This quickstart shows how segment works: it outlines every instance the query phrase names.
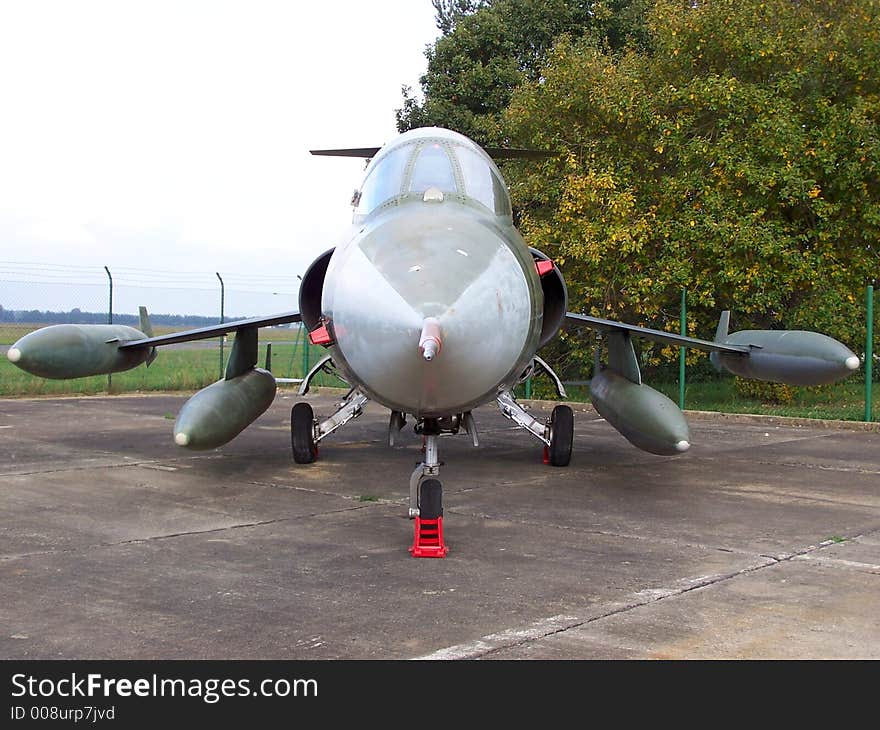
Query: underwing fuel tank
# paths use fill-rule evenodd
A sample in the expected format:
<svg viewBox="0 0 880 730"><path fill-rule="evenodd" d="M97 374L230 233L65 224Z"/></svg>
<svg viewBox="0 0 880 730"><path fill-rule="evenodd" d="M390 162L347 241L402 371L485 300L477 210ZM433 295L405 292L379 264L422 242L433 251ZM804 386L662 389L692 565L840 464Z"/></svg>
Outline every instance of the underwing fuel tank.
<svg viewBox="0 0 880 730"><path fill-rule="evenodd" d="M230 441L267 410L274 398L276 391L276 379L266 370L255 368L241 375L216 382L199 391L185 403L176 420L174 427L174 441L179 446L197 450L216 448Z"/></svg>
<svg viewBox="0 0 880 730"><path fill-rule="evenodd" d="M676 455L688 450L690 446L690 436L688 426L681 410L668 397L644 384L637 384L610 369L604 369L593 377L590 383L591 400L597 412L602 416L631 443L641 449L659 455Z"/></svg>
<svg viewBox="0 0 880 730"><path fill-rule="evenodd" d="M132 327L121 325L92 325L60 324L42 328L26 335L16 342L7 352L7 358L18 367L34 375L51 379L67 379L107 374L128 370L150 360L153 353L152 348L118 350L120 344L146 338L146 334Z"/></svg>
<svg viewBox="0 0 880 730"><path fill-rule="evenodd" d="M828 336L816 332L793 330L744 330L727 335L729 315L726 311L719 324L715 340L724 344L747 346L751 349L747 356L717 352L711 353L710 359L717 369L723 368L742 377L799 386L811 386L832 383L850 374L861 365L858 356L840 342Z"/></svg>

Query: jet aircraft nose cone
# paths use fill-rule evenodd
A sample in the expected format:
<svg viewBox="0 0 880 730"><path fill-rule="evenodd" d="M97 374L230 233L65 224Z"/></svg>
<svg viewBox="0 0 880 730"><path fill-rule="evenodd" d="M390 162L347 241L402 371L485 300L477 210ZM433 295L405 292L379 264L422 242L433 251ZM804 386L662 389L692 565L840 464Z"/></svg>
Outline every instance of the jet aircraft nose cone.
<svg viewBox="0 0 880 730"><path fill-rule="evenodd" d="M10 362L15 363L19 362L21 358L21 350L15 347L11 347L7 352L7 357Z"/></svg>
<svg viewBox="0 0 880 730"><path fill-rule="evenodd" d="M858 356L852 355L845 360L846 367L850 370L855 370L859 368L860 362Z"/></svg>

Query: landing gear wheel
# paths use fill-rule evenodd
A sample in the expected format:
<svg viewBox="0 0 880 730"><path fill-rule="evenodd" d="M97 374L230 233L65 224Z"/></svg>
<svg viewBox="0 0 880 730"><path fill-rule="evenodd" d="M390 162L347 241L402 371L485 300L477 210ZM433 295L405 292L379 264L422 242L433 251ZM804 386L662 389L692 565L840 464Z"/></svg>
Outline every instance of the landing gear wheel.
<svg viewBox="0 0 880 730"><path fill-rule="evenodd" d="M567 466L571 458L574 426L572 409L565 405L559 405L554 408L551 415L550 430L550 444L549 448L550 464L554 466Z"/></svg>
<svg viewBox="0 0 880 730"><path fill-rule="evenodd" d="M420 484L419 501L419 516L421 519L432 520L443 516L442 501L442 487L440 481L436 479L426 479Z"/></svg>
<svg viewBox="0 0 880 730"><path fill-rule="evenodd" d="M291 412L291 439L293 456L295 463L304 464L314 462L317 455L317 446L314 439L314 414L310 403L301 402L294 405Z"/></svg>

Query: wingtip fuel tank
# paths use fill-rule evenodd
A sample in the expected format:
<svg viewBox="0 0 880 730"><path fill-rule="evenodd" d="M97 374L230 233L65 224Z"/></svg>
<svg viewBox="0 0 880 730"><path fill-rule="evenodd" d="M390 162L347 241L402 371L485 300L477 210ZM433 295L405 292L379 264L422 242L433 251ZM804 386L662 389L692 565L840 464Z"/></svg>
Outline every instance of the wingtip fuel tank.
<svg viewBox="0 0 880 730"><path fill-rule="evenodd" d="M147 336L139 330L125 325L92 325L60 324L41 328L22 337L7 352L7 359L21 369L34 375L51 379L67 379L106 374L128 370L147 361L154 352L150 347L141 348L119 349L120 344L143 339Z"/></svg>
<svg viewBox="0 0 880 730"><path fill-rule="evenodd" d="M836 382L858 369L860 362L858 356L842 343L826 335L817 332L796 330L744 330L730 334L726 333L729 314L725 311L720 321L716 341L723 344L749 347L747 356L719 352L711 353L711 360L716 367L746 378L783 383L798 386L813 386Z"/></svg>

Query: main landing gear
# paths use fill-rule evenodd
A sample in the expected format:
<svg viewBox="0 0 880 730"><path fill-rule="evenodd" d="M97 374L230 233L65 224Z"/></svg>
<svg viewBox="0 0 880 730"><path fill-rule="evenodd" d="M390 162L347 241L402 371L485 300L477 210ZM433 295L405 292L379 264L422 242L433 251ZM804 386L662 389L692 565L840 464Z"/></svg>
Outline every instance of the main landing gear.
<svg viewBox="0 0 880 730"><path fill-rule="evenodd" d="M555 466L567 466L571 458L573 439L573 413L569 406L559 405L554 408L548 421L542 423L531 415L518 403L511 390L499 391L496 399L503 415L539 439L545 445L545 462Z"/></svg>
<svg viewBox="0 0 880 730"><path fill-rule="evenodd" d="M318 455L318 442L349 421L360 416L369 398L356 389L352 389L341 402L337 404L337 410L329 417L320 422L316 419L311 405L303 401L294 405L291 412L291 441L293 456L296 463L312 463Z"/></svg>

